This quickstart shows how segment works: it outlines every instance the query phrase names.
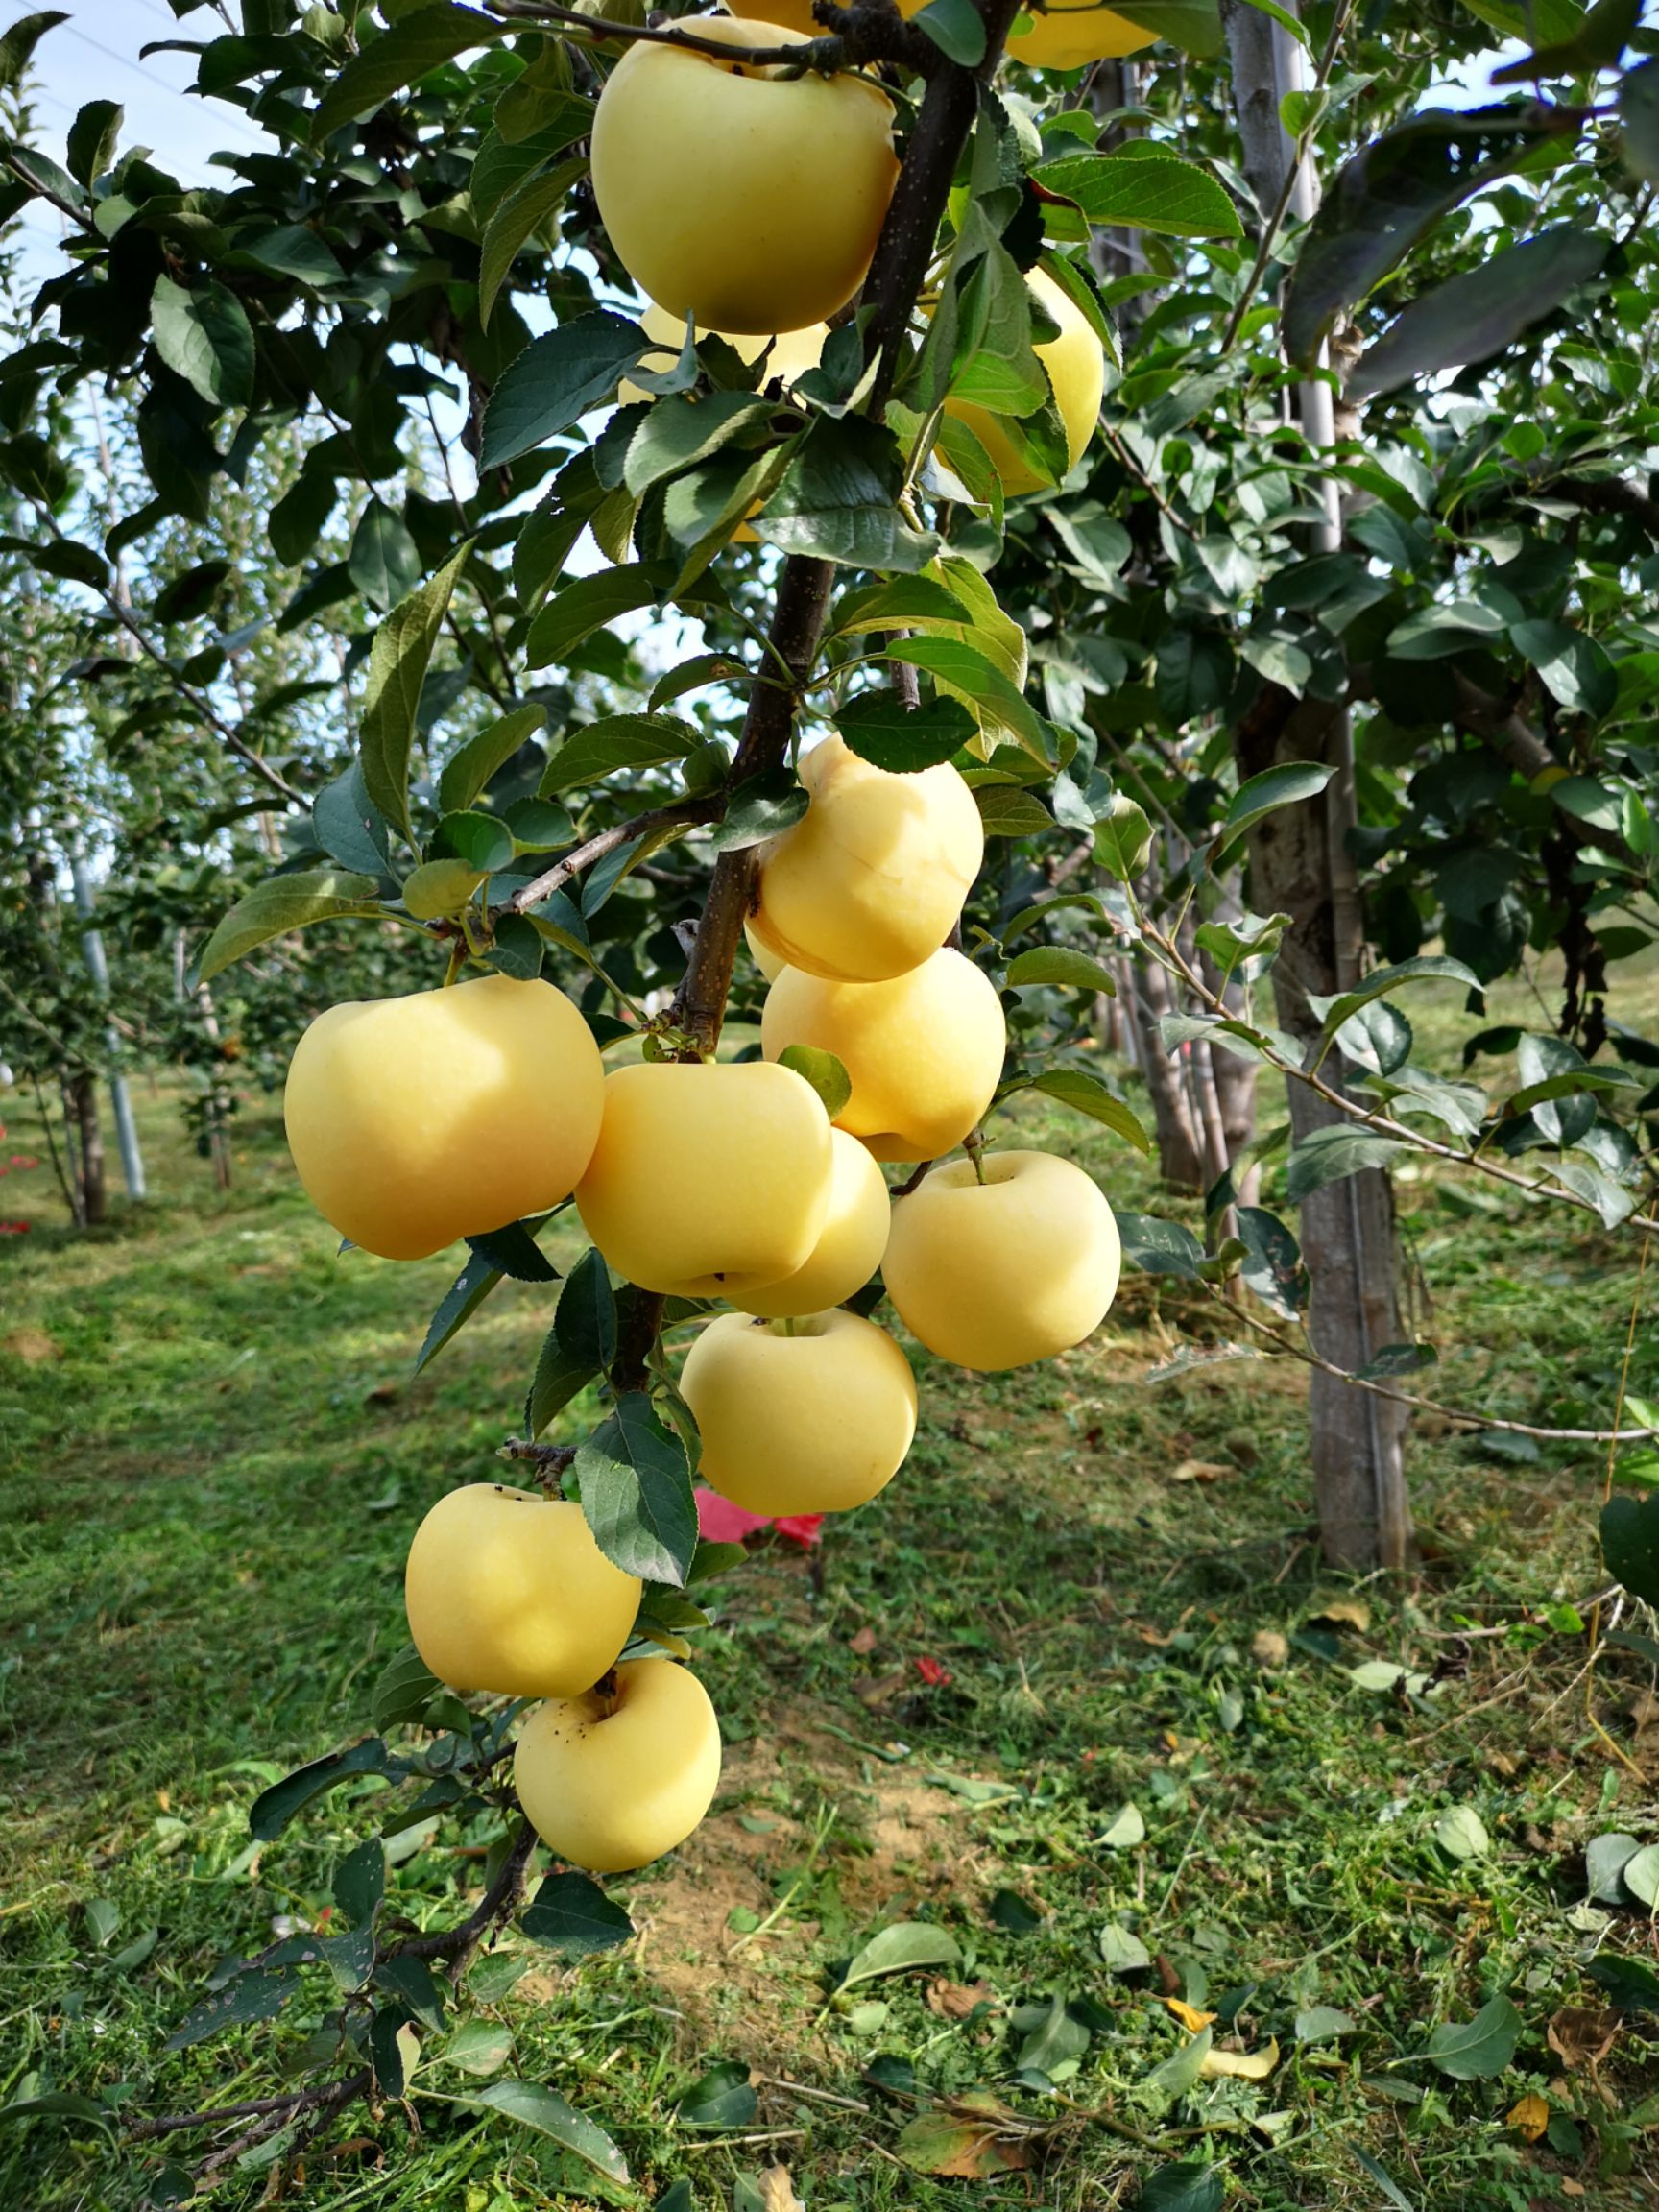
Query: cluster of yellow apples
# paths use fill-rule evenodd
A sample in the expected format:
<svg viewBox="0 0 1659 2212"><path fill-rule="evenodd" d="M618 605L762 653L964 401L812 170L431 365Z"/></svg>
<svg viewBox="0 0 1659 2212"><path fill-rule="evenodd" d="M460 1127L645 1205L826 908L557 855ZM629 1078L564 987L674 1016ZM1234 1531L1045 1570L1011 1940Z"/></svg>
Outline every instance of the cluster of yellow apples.
<svg viewBox="0 0 1659 2212"><path fill-rule="evenodd" d="M901 1467L916 1432L917 1392L908 1359L892 1334L846 1306L878 1273L909 1332L938 1357L981 1371L1026 1363L1081 1342L1101 1321L1116 1291L1120 1253L1113 1214L1094 1181L1067 1160L1040 1151L974 1152L890 1194L879 1162L930 1163L972 1138L998 1090L1006 1049L1002 1002L985 973L950 943L984 853L974 795L952 764L890 775L830 736L804 757L806 813L759 851L749 942L769 976L758 1059L699 1063L639 1060L606 1072L589 1024L556 986L493 974L398 998L333 1007L313 1022L295 1051L284 1100L289 1143L304 1189L335 1229L365 1251L408 1261L573 1200L607 1266L645 1289L730 1306L701 1328L679 1380L700 1433L699 1475L739 1507L769 1516L845 1511L876 1497ZM478 1482L445 1495L421 1524L407 1560L405 1598L413 1642L433 1672L457 1690L541 1700L516 1747L516 1783L526 1814L559 1857L602 1873L636 1867L682 1841L707 1812L721 1771L718 1720L697 1677L668 1660L623 1660L642 1585L603 1554L578 1503ZM796 1046L834 1054L848 1080L837 1111L783 1058Z"/></svg>
<svg viewBox="0 0 1659 2212"><path fill-rule="evenodd" d="M642 326L671 359L683 346L688 325L728 341L751 363L765 355L768 374L788 385L818 364L831 319L853 300L869 270L897 176L891 101L869 78L845 72L827 79L667 45L633 45L606 82L596 111L590 148L595 199L613 249L648 301ZM1069 292L1041 268L1027 281L1059 333L1037 347L1067 435L1070 467L1079 462L1098 417L1104 383L1103 354L1094 328ZM768 0L746 14L682 17L677 24L713 44L740 50L798 44L820 32L805 0ZM1070 6L1038 16L1027 40L1080 44L1091 60L1151 42L1148 36L1102 8ZM1002 416L952 396L946 410L973 431L1010 496L1046 483L1021 451ZM1009 49L1040 66L1071 66L1055 45L1038 53L1015 39ZM641 387L624 383L623 401L646 398ZM905 0L904 13L914 13L925 0Z"/></svg>

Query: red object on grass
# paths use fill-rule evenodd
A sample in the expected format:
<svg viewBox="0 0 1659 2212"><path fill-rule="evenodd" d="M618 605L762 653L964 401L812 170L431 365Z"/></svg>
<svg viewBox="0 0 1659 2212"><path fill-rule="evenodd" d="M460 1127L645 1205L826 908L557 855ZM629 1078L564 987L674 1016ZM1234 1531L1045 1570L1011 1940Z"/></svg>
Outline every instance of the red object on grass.
<svg viewBox="0 0 1659 2212"><path fill-rule="evenodd" d="M28 1221L0 1220L0 1235L14 1236L30 1233L32 1226Z"/></svg>
<svg viewBox="0 0 1659 2212"><path fill-rule="evenodd" d="M930 1687L939 1687L949 1684L952 1678L949 1670L936 1660L930 1657L924 1656L915 1658L914 1664L917 1671L926 1685Z"/></svg>
<svg viewBox="0 0 1659 2212"><path fill-rule="evenodd" d="M742 1542L752 1535L774 1527L782 1537L804 1548L812 1548L820 1542L824 1514L780 1516L776 1518L749 1512L709 1489L699 1487L695 1493L701 1537L711 1542Z"/></svg>

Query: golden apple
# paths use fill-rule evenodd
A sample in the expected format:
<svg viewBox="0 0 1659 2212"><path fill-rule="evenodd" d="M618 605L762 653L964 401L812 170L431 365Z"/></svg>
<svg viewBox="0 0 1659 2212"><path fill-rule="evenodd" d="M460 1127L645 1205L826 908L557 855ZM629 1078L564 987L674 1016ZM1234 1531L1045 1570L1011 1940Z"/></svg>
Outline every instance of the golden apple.
<svg viewBox="0 0 1659 2212"><path fill-rule="evenodd" d="M757 67L666 45L632 45L606 81L591 132L592 184L598 210L613 248L636 284L658 304L702 328L745 334L796 331L828 320L856 293L870 266L898 173L891 103L874 83L854 74L786 76L781 65ZM677 27L727 47L774 47L804 43L798 35L763 21L712 15L680 18Z"/></svg>
<svg viewBox="0 0 1659 2212"><path fill-rule="evenodd" d="M890 979L921 965L943 945L957 918L985 854L982 822L970 786L949 761L914 774L888 774L851 751L839 737L829 737L803 756L799 775L810 797L806 815L761 849L757 908L750 918L750 934L788 965L821 977L866 982Z"/></svg>
<svg viewBox="0 0 1659 2212"><path fill-rule="evenodd" d="M642 1584L611 1562L600 1550L578 1504L500 1484L475 1483L448 1492L425 1515L411 1545L405 1571L405 1600L412 1639L428 1669L457 1690L523 1697L570 1696L589 1687L610 1669L626 1643L637 1611Z"/></svg>
<svg viewBox="0 0 1659 2212"><path fill-rule="evenodd" d="M823 1230L809 1259L800 1270L779 1282L727 1296L745 1312L771 1318L789 1318L821 1313L840 1304L868 1282L881 1262L891 1220L891 1203L887 1185L871 1152L856 1139L838 1128L832 1130L833 1165L829 1207Z"/></svg>
<svg viewBox="0 0 1659 2212"><path fill-rule="evenodd" d="M599 1134L605 1073L592 1034L573 1002L548 982L492 975L393 999L342 1003L318 1016L299 1042L289 1071L283 1106L288 1141L301 1181L319 1211L342 1236L366 1251L398 1261L427 1257L466 1235L490 1232L567 1198L588 1165Z"/></svg>
<svg viewBox="0 0 1659 2212"><path fill-rule="evenodd" d="M750 955L765 980L769 983L773 982L787 963L772 952L757 935L751 921L745 921L745 939Z"/></svg>
<svg viewBox="0 0 1659 2212"><path fill-rule="evenodd" d="M833 1176L831 1131L820 1099L801 1075L761 1062L720 1065L640 1063L614 1070L606 1079L603 1125L590 1163L576 1190L577 1207L588 1234L612 1267L647 1289L693 1297L735 1297L797 1272L810 1261L828 1217Z"/></svg>
<svg viewBox="0 0 1659 2212"><path fill-rule="evenodd" d="M1118 59L1142 50L1155 42L1156 36L1105 7L1087 5L1068 5L1065 0L1053 0L1044 12L1030 7L1032 29L1009 36L1005 52L1027 66L1058 70L1075 68L1099 60ZM904 13L912 11L901 0Z"/></svg>
<svg viewBox="0 0 1659 2212"><path fill-rule="evenodd" d="M716 1715L703 1684L684 1667L662 1659L626 1661L614 1670L613 1683L563 1702L543 1704L531 1716L517 1744L514 1780L524 1813L554 1856L593 1873L618 1873L637 1868L682 1843L701 1822L715 1793L721 1771L721 1745Z"/></svg>
<svg viewBox="0 0 1659 2212"><path fill-rule="evenodd" d="M762 1046L770 1060L793 1045L808 1045L835 1054L845 1065L853 1089L836 1123L864 1142L878 1160L914 1162L937 1157L962 1142L988 1109L1000 1077L1006 1046L1005 1023L998 993L983 972L962 954L947 947L905 974L878 983L832 982L786 966L770 989L762 1012Z"/></svg>
<svg viewBox="0 0 1659 2212"><path fill-rule="evenodd" d="M848 1510L878 1495L900 1467L914 1436L918 1398L907 1359L891 1336L874 1324L845 1310L830 1310L799 1320L767 1322L739 1314L721 1315L703 1330L685 1361L680 1386L701 1432L701 1478L724 1497L748 1511L775 1516Z"/></svg>
<svg viewBox="0 0 1659 2212"><path fill-rule="evenodd" d="M991 1371L1025 1364L1077 1345L1101 1323L1115 1296L1120 1266L1119 1238L1111 1207L1093 1180L1071 1163L1040 1150L983 1153L981 1185L971 1161L953 1162L933 1170L913 1192L897 1201L882 1276L893 1304L912 1334L940 1358L972 1369Z"/></svg>
<svg viewBox="0 0 1659 2212"><path fill-rule="evenodd" d="M1067 437L1069 467L1077 466L1096 427L1104 387L1104 358L1100 342L1087 317L1058 282L1039 267L1027 273L1026 283L1060 328L1056 338L1037 345L1035 350L1047 375ZM968 427L987 452L1008 496L1045 488L1045 481L1016 448L1007 426L1011 420L967 400L950 397L944 410Z"/></svg>

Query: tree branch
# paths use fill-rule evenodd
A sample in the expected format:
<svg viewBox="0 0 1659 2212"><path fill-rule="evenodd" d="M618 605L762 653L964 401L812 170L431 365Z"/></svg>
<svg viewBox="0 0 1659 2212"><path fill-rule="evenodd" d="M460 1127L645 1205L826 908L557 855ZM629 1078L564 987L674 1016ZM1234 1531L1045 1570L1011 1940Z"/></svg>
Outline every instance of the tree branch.
<svg viewBox="0 0 1659 2212"><path fill-rule="evenodd" d="M546 24L587 35L593 39L673 46L724 61L828 75L872 63L892 62L924 77L940 70L944 57L926 34L912 30L895 8L878 5L820 6L814 12L834 26L827 35L799 44L748 47L714 41L675 26L645 27L579 12L548 0L487 0L492 13L506 20Z"/></svg>
<svg viewBox="0 0 1659 2212"><path fill-rule="evenodd" d="M718 818L724 810L729 794L725 791L680 801L644 812L594 835L520 889L497 910L501 913L521 914L544 900L587 867L621 846L649 835L659 829L671 826L690 827Z"/></svg>

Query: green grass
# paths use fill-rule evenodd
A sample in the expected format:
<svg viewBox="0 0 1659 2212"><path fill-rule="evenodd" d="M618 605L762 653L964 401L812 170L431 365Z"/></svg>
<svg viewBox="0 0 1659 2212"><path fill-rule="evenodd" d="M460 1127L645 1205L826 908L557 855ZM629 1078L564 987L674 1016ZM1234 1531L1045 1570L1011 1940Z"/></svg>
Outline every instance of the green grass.
<svg viewBox="0 0 1659 2212"><path fill-rule="evenodd" d="M1587 1695L1581 1613L1602 1582L1593 1533L1600 1466L1549 1447L1528 1465L1421 1420L1410 1450L1424 1566L1358 1590L1321 1570L1313 1544L1300 1374L1252 1358L1170 1368L1174 1351L1240 1333L1191 1289L1135 1276L1092 1345L1038 1370L969 1378L917 1357L924 1422L908 1465L880 1502L830 1528L817 1592L802 1553L762 1548L732 1581L701 1661L730 1743L722 1794L700 1834L666 1864L611 1886L641 1929L636 1943L572 1973L515 1936L498 1947L530 1970L484 2011L512 2035L505 2071L550 2084L616 2136L646 2205L685 2176L704 2211L730 2204L738 2176L781 2160L810 2212L1131 2205L1145 2171L1179 2158L1214 2161L1234 2205L1321 2208L1646 2206L1659 2181L1659 2110L1641 2019L1626 2017L1598 2069L1568 2068L1545 2038L1559 2008L1602 2002L1583 1969L1596 1941L1653 1956L1650 1926L1576 1917L1584 1839L1605 1826L1659 1835L1659 1707L1634 1656L1607 1654ZM86 1238L63 1233L43 1173L3 1187L35 1231L0 1243L0 2103L58 2090L99 2096L130 2115L268 2093L299 2057L325 2001L174 2055L161 2047L215 1960L325 1911L334 1863L380 1815L373 1784L336 1793L272 1846L250 1845L246 1809L263 1780L366 1731L367 1684L401 1642L400 1558L417 1517L447 1486L493 1472L547 1322L546 1293L509 1285L419 1381L409 1365L451 1265L342 1261L292 1185L271 1102L252 1100L238 1126L237 1189L219 1198L163 1095L144 1102L156 1202ZM1407 1234L1432 1302L1433 1396L1546 1422L1603 1417L1612 1400L1633 1289L1627 1245L1555 1209L1517 1214L1427 1174L1401 1184ZM482 2087L430 2042L407 2117L358 2108L290 2181L294 2203L490 2212L597 2202L583 2170L541 2139L450 2101ZM142 2204L156 2163L87 2123L46 2117L0 2126L0 2205L98 2211ZM982 2178L924 2177L896 2157L902 2128L934 2100L990 2088L1031 2127L1020 2169ZM1188 2040L1161 1996L1166 1985L1279 2061L1270 2077L1161 2097L1147 2078ZM1431 2031L1507 1991L1526 2024L1515 2061L1492 2080L1451 2080L1420 2056ZM936 1921L960 1946L955 1966L872 1982L830 2003L828 1969L894 1919ZM485 1834L441 1831L392 1872L398 1908L427 1920L476 1894ZM759 2107L738 2141L683 2126L674 2100L721 2059L754 2068ZM1024 1101L1023 1127L1092 1165L1120 1205L1173 1212L1124 1151ZM1012 2080L1041 2008L1058 1993L1092 2032L1050 2096ZM1348 1670L1375 1658L1446 1677L1415 1702L1356 1684ZM1458 1862L1433 1840L1439 1816L1474 1807L1491 1849ZM1555 2144L1527 2145L1503 2117L1531 2089L1556 2114ZM1104 1927L1132 1930L1156 1963L1124 1976L1101 1960ZM1295 2019L1321 2005L1350 2016L1337 2041L1298 2042ZM216 2201L264 2202L270 2175L234 2172ZM1650 1307L1632 1386L1659 1377ZM8 1147L35 1150L38 1131L12 1102ZM1036 1924L1010 1932L1001 1891L1024 1900ZM1135 1805L1142 1840L1114 1826Z"/></svg>

